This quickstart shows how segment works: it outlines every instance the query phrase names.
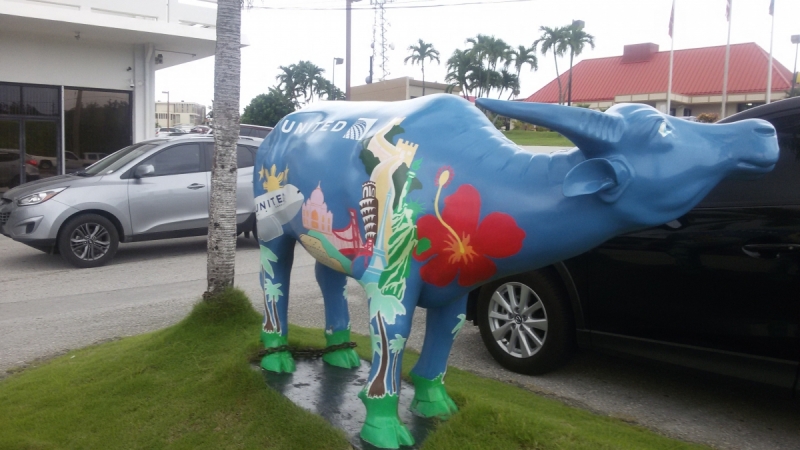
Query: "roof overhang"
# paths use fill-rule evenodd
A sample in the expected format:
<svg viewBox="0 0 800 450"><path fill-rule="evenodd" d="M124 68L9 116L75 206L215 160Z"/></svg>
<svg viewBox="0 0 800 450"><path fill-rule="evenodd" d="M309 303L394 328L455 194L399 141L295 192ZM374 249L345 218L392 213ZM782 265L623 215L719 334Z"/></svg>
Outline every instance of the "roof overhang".
<svg viewBox="0 0 800 450"><path fill-rule="evenodd" d="M0 3L0 30L22 36L37 35L73 39L79 34L81 40L96 42L123 44L153 44L157 52L163 54L163 62L155 67L160 69L215 55L216 39L216 28L199 25L189 25L153 20L147 20L116 15L95 13L89 14L79 11L64 9L54 15L51 7L4 1ZM242 46L248 45L246 37L242 36Z"/></svg>

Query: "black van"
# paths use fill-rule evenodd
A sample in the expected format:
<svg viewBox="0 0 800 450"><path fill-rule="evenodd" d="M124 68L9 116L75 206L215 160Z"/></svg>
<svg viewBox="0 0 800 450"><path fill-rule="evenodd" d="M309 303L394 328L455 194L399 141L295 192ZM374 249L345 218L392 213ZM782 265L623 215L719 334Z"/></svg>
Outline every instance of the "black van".
<svg viewBox="0 0 800 450"><path fill-rule="evenodd" d="M772 123L777 130L781 156L774 170L758 180L726 180L716 187L697 207L679 219L657 227L617 237L588 252L541 269L496 281L470 293L468 316L480 329L483 341L494 358L506 368L520 373L539 374L555 369L568 360L575 346L667 362L796 390L800 363L800 96L756 107L726 118L721 123L759 117ZM506 315L489 313L502 311L502 305L512 299L534 307L535 326L519 325L504 328Z"/></svg>

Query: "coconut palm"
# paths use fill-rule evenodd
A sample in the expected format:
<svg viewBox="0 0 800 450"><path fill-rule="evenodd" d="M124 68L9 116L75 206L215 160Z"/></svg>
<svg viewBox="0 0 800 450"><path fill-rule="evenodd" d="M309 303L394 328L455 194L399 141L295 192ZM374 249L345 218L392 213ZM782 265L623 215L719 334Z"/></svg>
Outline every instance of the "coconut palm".
<svg viewBox="0 0 800 450"><path fill-rule="evenodd" d="M399 334L395 334L395 339L391 339L389 342L389 347L393 357L392 360L392 366L389 374L394 374L397 366L397 361L399 358L401 353L405 347L406 339ZM397 393L397 386L393 384L393 391ZM392 377L393 382L394 383L397 377Z"/></svg>
<svg viewBox="0 0 800 450"><path fill-rule="evenodd" d="M576 21L569 26L565 27L566 39L566 45L569 49L570 53L570 66L568 82L568 87L567 104L571 106L572 82L572 77L573 61L574 57L580 55L586 44L590 45L593 50L595 46L594 41L594 37L583 30L584 26L582 22Z"/></svg>
<svg viewBox="0 0 800 450"><path fill-rule="evenodd" d="M217 4L215 65L214 74L214 115L215 129L214 138L215 144L212 162L207 249L207 290L203 297L211 301L227 287L233 286L235 273L234 269L236 242L236 147L239 135L239 109L241 61L241 16L242 0L218 0Z"/></svg>
<svg viewBox="0 0 800 450"><path fill-rule="evenodd" d="M445 81L455 85L461 89L462 95L466 98L471 92L473 85L470 78L470 74L473 69L475 64L471 53L467 51L456 49L446 62L448 72L445 77Z"/></svg>
<svg viewBox="0 0 800 450"><path fill-rule="evenodd" d="M292 64L288 66L279 66L280 73L275 79L279 82L278 87L284 95L286 97L292 100L296 107L300 106L298 99L301 94L302 88L300 84L301 75L296 64Z"/></svg>
<svg viewBox="0 0 800 450"><path fill-rule="evenodd" d="M326 80L322 76L325 70L308 61L301 60L297 65L297 69L301 76L301 85L305 103L309 103L314 98L315 94L319 97L319 88L322 81L320 80Z"/></svg>
<svg viewBox="0 0 800 450"><path fill-rule="evenodd" d="M497 98L501 97L504 91L508 90L511 92L508 98L510 100L514 96L519 95L520 91L520 86L519 77L505 69L502 69L499 73L499 77L497 77L497 82L495 87L499 88L500 93Z"/></svg>
<svg viewBox="0 0 800 450"><path fill-rule="evenodd" d="M473 46L469 50L474 56L474 61L477 63L474 72L481 71L481 75L478 79L478 95L488 95L491 90L491 79L494 75L498 62L504 59L510 47L501 39L498 39L493 36L479 34L473 38L469 38L465 41Z"/></svg>
<svg viewBox="0 0 800 450"><path fill-rule="evenodd" d="M432 44L424 42L422 39L418 39L418 44L409 46L408 48L411 52L410 56L409 56L404 59L404 63L408 63L409 59L414 64L420 63L421 67L423 86L423 90L422 95L425 96L425 73L424 64L426 59L440 63L439 56L439 52L434 48Z"/></svg>
<svg viewBox="0 0 800 450"><path fill-rule="evenodd" d="M540 30L542 34L540 38L533 42L534 51L541 43L541 52L544 57L548 52L552 52L554 59L558 85L558 100L559 104L563 103L563 91L557 65L558 57L563 55L566 50L566 34L564 27L552 28L541 25Z"/></svg>
<svg viewBox="0 0 800 450"><path fill-rule="evenodd" d="M519 45L516 49L510 49L507 55L506 68L510 67L512 63L516 70L516 74L518 78L521 74L522 67L526 64L530 66L530 70L534 71L538 70L538 60L535 53L535 49L533 46L527 47L523 45Z"/></svg>
<svg viewBox="0 0 800 450"><path fill-rule="evenodd" d="M488 49L490 36L479 34L472 38L468 38L465 42L472 45L467 51L471 54L473 61L473 67L472 74L475 88L477 86L477 91L476 96L480 97L487 86L485 86L487 78L486 76L475 76L479 72L483 75L488 75L485 70L484 63Z"/></svg>

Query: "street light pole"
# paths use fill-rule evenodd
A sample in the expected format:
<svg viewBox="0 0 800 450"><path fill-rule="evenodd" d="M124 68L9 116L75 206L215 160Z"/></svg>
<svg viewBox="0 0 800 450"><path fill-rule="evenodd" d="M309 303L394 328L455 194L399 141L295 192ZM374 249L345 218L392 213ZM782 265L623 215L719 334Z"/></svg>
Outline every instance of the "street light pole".
<svg viewBox="0 0 800 450"><path fill-rule="evenodd" d="M798 47L800 47L800 35L791 35L791 42L796 45L796 54L793 73L792 74L792 83L791 92L793 94L797 78L797 61Z"/></svg>
<svg viewBox="0 0 800 450"><path fill-rule="evenodd" d="M353 2L362 1L360 0L346 0L346 69L346 85L345 94L346 100L350 101L351 69L351 6Z"/></svg>
<svg viewBox="0 0 800 450"><path fill-rule="evenodd" d="M335 93L336 88L335 81L335 67L336 65L340 65L344 62L342 58L335 57L333 58L332 79L332 93L334 98L332 99L337 100L336 91Z"/></svg>
<svg viewBox="0 0 800 450"><path fill-rule="evenodd" d="M171 127L170 126L170 110L169 112L170 106L169 95L169 91L162 91L162 93L167 94L167 128Z"/></svg>

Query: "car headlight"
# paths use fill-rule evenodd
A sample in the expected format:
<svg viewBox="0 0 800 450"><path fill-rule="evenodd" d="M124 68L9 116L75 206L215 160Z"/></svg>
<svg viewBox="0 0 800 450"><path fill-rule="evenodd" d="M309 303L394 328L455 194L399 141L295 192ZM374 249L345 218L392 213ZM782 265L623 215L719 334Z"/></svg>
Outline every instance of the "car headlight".
<svg viewBox="0 0 800 450"><path fill-rule="evenodd" d="M59 188L42 191L17 199L17 206L27 206L40 204L50 199L59 193L66 189L66 187Z"/></svg>

